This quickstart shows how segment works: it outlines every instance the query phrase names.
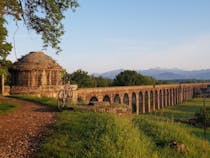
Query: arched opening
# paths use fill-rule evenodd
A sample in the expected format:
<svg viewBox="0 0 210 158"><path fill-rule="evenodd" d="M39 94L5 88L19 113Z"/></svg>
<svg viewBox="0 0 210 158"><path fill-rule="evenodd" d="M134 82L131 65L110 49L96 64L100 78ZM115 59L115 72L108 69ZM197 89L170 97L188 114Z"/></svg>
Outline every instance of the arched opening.
<svg viewBox="0 0 210 158"><path fill-rule="evenodd" d="M105 95L103 99L103 102L107 102L111 103L110 98L108 95Z"/></svg>
<svg viewBox="0 0 210 158"><path fill-rule="evenodd" d="M145 112L149 112L149 104L148 99L149 101L148 96L148 92L146 90L145 95Z"/></svg>
<svg viewBox="0 0 210 158"><path fill-rule="evenodd" d="M133 91L132 96L132 112L135 113L136 113L136 108L137 110L136 105L136 95Z"/></svg>
<svg viewBox="0 0 210 158"><path fill-rule="evenodd" d="M125 93L123 99L123 103L128 106L129 104L129 97L127 93Z"/></svg>
<svg viewBox="0 0 210 158"><path fill-rule="evenodd" d="M158 91L156 89L155 94L155 109L158 109Z"/></svg>
<svg viewBox="0 0 210 158"><path fill-rule="evenodd" d="M114 103L118 104L122 103L121 102L119 94L116 94L114 98Z"/></svg>
<svg viewBox="0 0 210 158"><path fill-rule="evenodd" d="M142 113L143 113L143 96L142 92L139 92L139 112Z"/></svg>
<svg viewBox="0 0 210 158"><path fill-rule="evenodd" d="M163 106L162 95L163 97L162 90L160 90L159 93L159 105L161 109Z"/></svg>
<svg viewBox="0 0 210 158"><path fill-rule="evenodd" d="M150 108L151 106L150 111L153 111L154 107L153 102L154 104L153 95L153 91L150 91Z"/></svg>
<svg viewBox="0 0 210 158"><path fill-rule="evenodd" d="M90 99L89 104L90 105L94 105L97 101L98 103L98 100L96 96L94 96Z"/></svg>

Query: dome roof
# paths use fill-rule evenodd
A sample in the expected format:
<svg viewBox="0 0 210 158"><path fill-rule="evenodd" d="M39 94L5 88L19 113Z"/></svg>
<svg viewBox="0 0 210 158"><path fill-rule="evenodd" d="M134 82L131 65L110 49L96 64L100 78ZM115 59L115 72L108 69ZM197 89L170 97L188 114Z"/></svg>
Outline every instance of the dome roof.
<svg viewBox="0 0 210 158"><path fill-rule="evenodd" d="M30 52L30 53L17 60L13 65L13 69L21 70L25 70L40 69L62 69L62 67L58 64L57 64L55 60L54 60L49 56L45 54L42 52Z"/></svg>

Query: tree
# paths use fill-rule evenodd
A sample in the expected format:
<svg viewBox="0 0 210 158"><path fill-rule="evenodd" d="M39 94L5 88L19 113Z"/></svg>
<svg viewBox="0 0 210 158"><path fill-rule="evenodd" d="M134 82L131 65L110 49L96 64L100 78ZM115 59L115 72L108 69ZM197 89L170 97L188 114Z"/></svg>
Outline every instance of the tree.
<svg viewBox="0 0 210 158"><path fill-rule="evenodd" d="M23 21L27 28L33 30L38 34L40 34L43 41L43 45L45 48L49 46L55 49L57 54L62 51L59 45L61 41L60 42L60 38L64 33L64 29L62 21L65 17L64 12L69 9L74 9L79 6L76 0L1 0L0 3L0 56L3 57L7 56L12 47L9 43L6 42L7 31L5 27L6 17L11 16L17 21Z"/></svg>
<svg viewBox="0 0 210 158"><path fill-rule="evenodd" d="M92 87L96 87L96 81L92 77L88 75L88 72L86 72L80 69L81 70L78 70L74 72L70 75L70 79L71 83L76 84L78 84L78 87L82 88L84 87L88 87L88 88Z"/></svg>
<svg viewBox="0 0 210 158"><path fill-rule="evenodd" d="M122 72L117 75L114 80L113 83L114 86L124 86L141 85L151 85L155 83L155 80L149 77L144 76L140 74L135 71L130 70L126 70Z"/></svg>
<svg viewBox="0 0 210 158"><path fill-rule="evenodd" d="M98 77L94 77L94 78L96 82L96 87L108 87L112 86L112 84L113 80L108 78L104 78L100 76Z"/></svg>

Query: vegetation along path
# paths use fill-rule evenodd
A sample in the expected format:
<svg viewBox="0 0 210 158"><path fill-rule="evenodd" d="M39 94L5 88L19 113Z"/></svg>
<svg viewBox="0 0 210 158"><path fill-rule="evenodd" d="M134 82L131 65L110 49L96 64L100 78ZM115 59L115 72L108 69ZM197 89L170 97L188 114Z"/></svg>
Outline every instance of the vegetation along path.
<svg viewBox="0 0 210 158"><path fill-rule="evenodd" d="M39 148L40 142L45 135L49 134L50 128L55 123L56 119L56 113L50 107L44 106L40 104L20 100L11 98L0 97L0 104L5 105L1 103L3 103L18 104L17 108L15 110L7 112L2 112L0 108L0 157L3 158L9 157L12 158L33 157L33 155Z"/></svg>

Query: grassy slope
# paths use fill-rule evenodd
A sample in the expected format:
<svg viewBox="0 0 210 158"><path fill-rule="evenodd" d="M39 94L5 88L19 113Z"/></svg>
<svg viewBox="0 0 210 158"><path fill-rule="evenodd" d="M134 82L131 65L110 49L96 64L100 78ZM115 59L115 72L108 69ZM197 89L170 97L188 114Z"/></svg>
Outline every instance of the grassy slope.
<svg viewBox="0 0 210 158"><path fill-rule="evenodd" d="M178 105L162 109L157 111L150 114L148 115L162 116L171 119L172 117L178 119L184 119L195 118L194 114L196 113L194 112L199 112L200 109L203 105L203 98L195 98L188 101ZM190 131L191 132L195 134L197 136L202 139L203 137L203 129L201 128L196 127L188 126ZM205 101L205 103L206 107L210 107L210 98L207 98ZM210 129L208 129L207 132L207 138L210 143Z"/></svg>
<svg viewBox="0 0 210 158"><path fill-rule="evenodd" d="M74 112L65 111L60 115L57 125L56 123L55 131L51 138L47 139L47 143L43 145L41 151L38 156L43 158L52 156L58 158L68 158L66 157L84 158L82 157L91 158L95 157L102 158L127 158L131 157L135 158L144 157L152 157L152 152L150 147L152 146L151 142L144 134L140 132L135 128L132 127L132 124L125 119L116 117L110 114L103 114L88 112Z"/></svg>
<svg viewBox="0 0 210 158"><path fill-rule="evenodd" d="M0 115L3 114L4 114L15 111L15 109L20 105L14 102L8 101L2 101L4 102L0 102Z"/></svg>
<svg viewBox="0 0 210 158"><path fill-rule="evenodd" d="M176 106L161 110L152 114L147 114L134 117L132 124L128 119L108 114L102 114L90 112L66 111L60 113L59 118L55 126L54 132L51 137L47 138L42 146L40 151L37 156L41 158L47 157L66 158L70 157L81 158L95 157L102 158L129 158L133 157L140 158L138 157L152 158L150 157L158 158L178 158L182 157L191 158L208 158L210 154L210 147L209 142L203 141L202 134L202 129L179 123L173 123L170 121L171 115L175 118L191 118L194 116L194 112L199 110L202 105L202 99L194 99L189 102L186 102L181 105ZM174 140L184 143L187 151L183 154L169 148L169 141ZM55 101L39 98L38 102L46 104L54 105ZM156 146L157 143L161 144L163 146ZM210 106L209 102L206 106Z"/></svg>

